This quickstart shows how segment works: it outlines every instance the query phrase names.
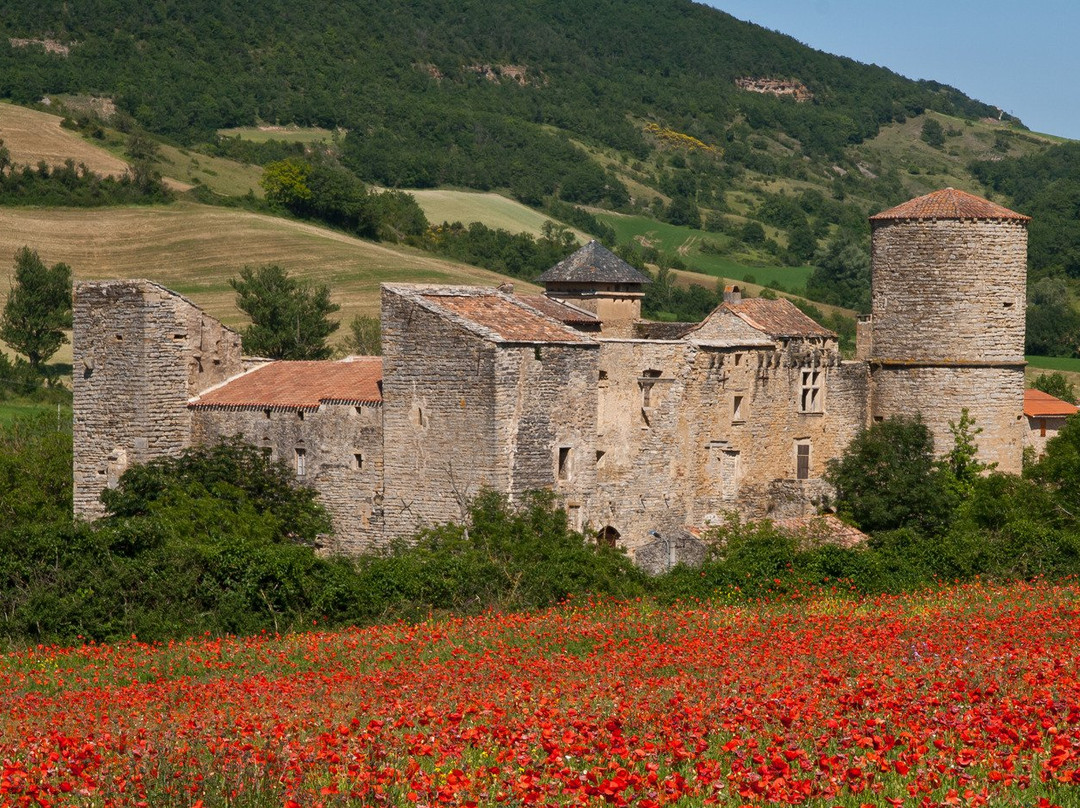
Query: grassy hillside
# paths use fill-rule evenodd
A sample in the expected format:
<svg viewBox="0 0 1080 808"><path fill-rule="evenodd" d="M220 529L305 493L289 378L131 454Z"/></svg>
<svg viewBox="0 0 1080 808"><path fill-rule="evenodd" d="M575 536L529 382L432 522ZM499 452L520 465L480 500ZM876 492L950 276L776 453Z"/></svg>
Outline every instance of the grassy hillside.
<svg viewBox="0 0 1080 808"><path fill-rule="evenodd" d="M458 222L467 223L477 221L496 229L503 229L513 233L526 233L540 237L545 222L552 221L551 217L497 193L482 193L443 189L409 190L423 210L430 223L436 225L445 222ZM581 244L588 240L589 236L580 230L572 229Z"/></svg>
<svg viewBox="0 0 1080 808"><path fill-rule="evenodd" d="M0 138L10 153L12 161L19 165L36 165L41 160L52 166L61 165L68 159L84 164L92 171L101 175L120 176L128 170L127 162L112 154L103 147L89 142L70 130L60 127L63 117L7 103L0 103Z"/></svg>
<svg viewBox="0 0 1080 808"><path fill-rule="evenodd" d="M184 294L213 315L232 325L242 324L242 316L234 305L234 294L227 282L244 266L279 263L295 274L330 284L334 301L342 306L339 316L345 323L357 313L372 314L377 311L380 282L450 283L495 285L507 279L495 273L446 261L406 248L371 243L304 223L241 211L181 202L165 207L50 211L0 208L0 279L11 273L11 260L2 260L25 244L37 249L46 262L66 261L73 269L77 280L136 277L148 278ZM8 284L0 280L0 293L6 292Z"/></svg>

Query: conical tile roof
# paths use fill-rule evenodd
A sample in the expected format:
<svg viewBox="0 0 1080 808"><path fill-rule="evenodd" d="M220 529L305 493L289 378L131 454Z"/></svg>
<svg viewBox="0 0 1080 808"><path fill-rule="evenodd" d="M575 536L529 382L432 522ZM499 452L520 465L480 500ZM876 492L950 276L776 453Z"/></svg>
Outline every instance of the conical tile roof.
<svg viewBox="0 0 1080 808"><path fill-rule="evenodd" d="M949 187L908 201L870 217L870 221L932 219L1002 219L1028 221L1030 217L1015 212L975 195Z"/></svg>

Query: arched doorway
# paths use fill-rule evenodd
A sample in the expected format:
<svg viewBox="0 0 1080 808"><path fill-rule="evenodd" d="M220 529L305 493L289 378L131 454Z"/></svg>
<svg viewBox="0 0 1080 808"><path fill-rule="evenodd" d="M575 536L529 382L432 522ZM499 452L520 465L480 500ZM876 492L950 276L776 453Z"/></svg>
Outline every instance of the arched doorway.
<svg viewBox="0 0 1080 808"><path fill-rule="evenodd" d="M607 525L598 532L597 541L598 545L612 548L616 547L621 534L612 525Z"/></svg>

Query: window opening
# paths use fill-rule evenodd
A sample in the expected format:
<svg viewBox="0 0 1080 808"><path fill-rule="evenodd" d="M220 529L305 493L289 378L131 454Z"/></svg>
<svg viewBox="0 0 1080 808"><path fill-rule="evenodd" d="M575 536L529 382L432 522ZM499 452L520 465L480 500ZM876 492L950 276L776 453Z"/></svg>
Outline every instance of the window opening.
<svg viewBox="0 0 1080 808"><path fill-rule="evenodd" d="M296 472L297 476L306 476L306 450L302 448L295 448L295 456Z"/></svg>
<svg viewBox="0 0 1080 808"><path fill-rule="evenodd" d="M801 375L801 386L800 411L806 413L816 413L822 411L822 396L821 383L822 372L818 370L802 370Z"/></svg>
<svg viewBox="0 0 1080 808"><path fill-rule="evenodd" d="M558 471L557 475L559 480L566 480L570 479L570 471L571 447L560 447L558 451Z"/></svg>
<svg viewBox="0 0 1080 808"><path fill-rule="evenodd" d="M651 407L651 395L654 384L653 380L657 379L662 375L662 371L650 369L643 371L641 380L639 382L642 392L642 407L647 408Z"/></svg>
<svg viewBox="0 0 1080 808"><path fill-rule="evenodd" d="M354 465L353 466L354 470L363 470L364 460L362 453L354 453L353 458Z"/></svg>
<svg viewBox="0 0 1080 808"><path fill-rule="evenodd" d="M743 411L743 401L744 397L740 395L733 396L732 418L733 422L740 422L744 420Z"/></svg>
<svg viewBox="0 0 1080 808"><path fill-rule="evenodd" d="M606 525L598 534L597 539L597 543L601 546L612 548L616 547L618 541L621 535L617 529L610 525Z"/></svg>

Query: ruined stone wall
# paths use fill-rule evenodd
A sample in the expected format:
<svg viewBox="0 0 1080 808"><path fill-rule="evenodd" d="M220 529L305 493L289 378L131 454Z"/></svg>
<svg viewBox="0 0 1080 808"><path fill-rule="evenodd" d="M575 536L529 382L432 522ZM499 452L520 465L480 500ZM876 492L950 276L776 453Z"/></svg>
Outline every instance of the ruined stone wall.
<svg viewBox="0 0 1080 808"><path fill-rule="evenodd" d="M582 512L596 487L597 379L598 345L499 346L495 359L496 393L495 422L499 433L498 441L508 461L507 491L513 498L533 490L554 490L579 528L582 522Z"/></svg>
<svg viewBox="0 0 1080 808"><path fill-rule="evenodd" d="M382 299L384 470L384 517L388 537L408 536L421 527L463 518L465 502L484 487L506 491L509 477L508 456L500 451L496 406L495 346L445 317L429 311L406 296L384 289Z"/></svg>
<svg viewBox="0 0 1080 808"><path fill-rule="evenodd" d="M93 518L104 513L98 498L105 487L114 486L128 465L178 453L190 444L191 420L186 401L192 396L240 371L240 337L177 294L148 281L83 282L76 285L73 319L74 457L74 513Z"/></svg>
<svg viewBox="0 0 1080 808"><path fill-rule="evenodd" d="M297 482L316 488L320 500L332 517L335 531L325 549L336 553L355 554L372 551L383 544L381 505L383 458L382 410L380 405L323 404L316 410L279 409L197 408L193 410L193 442L197 444L216 443L239 434L249 443L262 449L297 473ZM298 474L297 449L303 452L303 474Z"/></svg>
<svg viewBox="0 0 1080 808"><path fill-rule="evenodd" d="M1022 367L873 367L873 416L876 420L900 415L911 416L918 411L933 434L936 453L943 454L953 447L948 424L959 420L962 408L967 408L982 433L976 437L980 461L998 464L997 471L1020 474L1025 427L1023 415L1024 372Z"/></svg>
<svg viewBox="0 0 1080 808"><path fill-rule="evenodd" d="M838 456L868 420L868 369L864 363L840 363L836 351L799 341L788 348L719 348L685 342L603 341L600 359L598 434L597 494L587 514L594 530L610 525L619 533L620 543L631 551L654 542L653 530L663 536L685 525L704 525L732 511L751 518L783 518L811 513L828 490L820 481L827 459ZM802 412L802 370L817 372L821 404L818 412ZM797 443L809 445L808 480L797 480ZM650 388L646 406L645 386Z"/></svg>
<svg viewBox="0 0 1080 808"><path fill-rule="evenodd" d="M702 435L699 485L692 495L691 522L700 525L715 519L724 512L734 510L749 518L785 518L810 514L821 503L824 490L820 480L828 459L839 456L853 437L867 423L868 373L864 363L841 363L836 352L798 343L781 350L728 351L715 354L713 388L704 385L690 407L712 415L709 435ZM803 390L805 372L817 373L819 404L804 411ZM808 454L807 479L798 479L798 445L804 445Z"/></svg>
<svg viewBox="0 0 1080 808"><path fill-rule="evenodd" d="M901 361L929 360L942 361L1023 362L1025 328L1027 231L1024 223L1016 220L896 220L874 221L872 240L873 279L872 300L873 359Z"/></svg>
<svg viewBox="0 0 1080 808"><path fill-rule="evenodd" d="M694 416L684 406L686 390L695 374L696 347L682 341L601 341L597 370L596 492L586 512L586 520L593 529L613 528L618 534L619 544L632 551L654 540L649 531L664 533L686 524L686 497L693 464L686 454L695 443L696 427Z"/></svg>

